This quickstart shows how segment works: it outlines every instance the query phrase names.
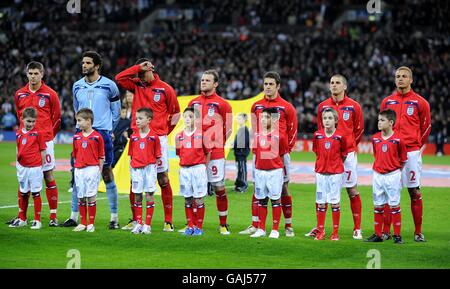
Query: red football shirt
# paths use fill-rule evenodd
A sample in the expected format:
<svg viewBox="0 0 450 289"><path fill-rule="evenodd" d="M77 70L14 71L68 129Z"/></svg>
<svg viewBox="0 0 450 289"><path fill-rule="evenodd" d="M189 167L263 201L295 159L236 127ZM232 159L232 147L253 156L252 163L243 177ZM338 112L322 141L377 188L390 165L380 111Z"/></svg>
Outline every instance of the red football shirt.
<svg viewBox="0 0 450 289"><path fill-rule="evenodd" d="M400 132L399 136L404 142L408 151L414 151L418 150L427 142L431 129L431 120L429 103L422 97L411 89L409 92L403 95L397 91L384 99L383 100L380 107L380 111L387 109L393 109L396 113L396 122L393 130Z"/></svg>
<svg viewBox="0 0 450 289"><path fill-rule="evenodd" d="M153 111L153 118L150 124L150 129L157 135L168 135L176 126L180 109L176 93L174 89L168 84L160 79L159 74L153 73L155 79L150 83L144 83L138 78L136 76L140 70L140 65L135 65L116 75L115 79L118 85L127 90L131 91L134 95L132 103L132 117L131 128L138 133L139 130L136 125L135 116L137 110L144 107L150 107Z"/></svg>
<svg viewBox="0 0 450 289"><path fill-rule="evenodd" d="M177 134L176 139L176 155L178 155L180 159L180 166L192 166L200 164L206 164L206 155L212 150L204 146L203 140L202 133L199 129L195 129L193 133L188 134L184 131Z"/></svg>
<svg viewBox="0 0 450 289"><path fill-rule="evenodd" d="M348 152L356 151L358 145L360 141L364 131L364 122L363 113L360 104L356 101L352 99L347 96L345 96L342 101L338 102L334 101L332 97L329 98L319 104L318 109L317 118L318 126L318 130L323 130L322 113L325 108L332 108L337 111L339 116L338 123L338 129L344 134L347 141L347 146Z"/></svg>
<svg viewBox="0 0 450 289"><path fill-rule="evenodd" d="M199 110L201 114L202 120L203 139L206 147L211 148L211 160L220 159L224 158L224 145L229 136L231 135L233 118L231 105L224 99L215 93L209 96L203 94L195 98L189 102L188 107L193 107Z"/></svg>
<svg viewBox="0 0 450 289"><path fill-rule="evenodd" d="M92 133L85 137L81 131L75 134L73 138L73 156L75 159L74 168L83 168L89 166L99 166L99 159L105 159L104 142L102 137L95 129Z"/></svg>
<svg viewBox="0 0 450 289"><path fill-rule="evenodd" d="M373 166L373 170L381 174L385 174L402 168L402 163L407 162L407 154L406 147L398 132L395 132L392 136L387 139L382 138L381 132L380 132L372 136L372 142L375 160Z"/></svg>
<svg viewBox="0 0 450 289"><path fill-rule="evenodd" d="M339 174L344 172L343 157L347 157L347 142L344 136L340 131L336 130L332 136L327 137L324 130L319 130L314 133L313 138L313 150L316 155L315 172L323 174Z"/></svg>
<svg viewBox="0 0 450 289"><path fill-rule="evenodd" d="M130 164L132 168L141 168L146 166L150 164L156 164L157 159L162 156L160 143L159 138L155 133L150 130L145 137L141 137L140 132L133 133L130 138L129 150L128 153L131 157L131 162Z"/></svg>
<svg viewBox="0 0 450 289"><path fill-rule="evenodd" d="M253 152L256 158L255 161L255 168L262 170L271 170L280 168L284 168L283 159L283 155L289 152L289 148L286 137L284 135L273 132L268 134L260 133L256 133L254 138L253 145Z"/></svg>
<svg viewBox="0 0 450 289"><path fill-rule="evenodd" d="M23 110L28 107L32 107L36 109L38 113L37 115L36 128L39 132L41 132L46 142L53 140L60 128L61 120L61 111L59 98L56 92L43 82L41 86L36 92L32 92L29 88L29 83L15 93L14 101L18 120L20 120ZM20 127L22 127L21 123Z"/></svg>
<svg viewBox="0 0 450 289"><path fill-rule="evenodd" d="M280 115L279 120L279 130L280 134L284 136L287 140L289 148L289 153L294 148L297 138L297 133L298 125L297 114L295 109L292 104L283 99L279 94L275 99L268 99L265 97L261 100L254 103L251 109L251 120L252 126L254 133L259 132L260 120L259 116L263 109L275 107Z"/></svg>
<svg viewBox="0 0 450 289"><path fill-rule="evenodd" d="M44 138L42 134L34 127L32 130L25 132L21 129L17 130L16 134L17 150L17 160L19 164L25 167L37 167L42 166L42 158L41 151L45 150L46 146Z"/></svg>

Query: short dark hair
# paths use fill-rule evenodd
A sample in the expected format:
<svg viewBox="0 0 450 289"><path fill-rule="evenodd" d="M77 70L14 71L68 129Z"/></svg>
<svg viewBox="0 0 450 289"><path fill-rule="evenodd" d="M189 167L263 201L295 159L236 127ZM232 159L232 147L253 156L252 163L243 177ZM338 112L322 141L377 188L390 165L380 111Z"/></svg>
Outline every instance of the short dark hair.
<svg viewBox="0 0 450 289"><path fill-rule="evenodd" d="M275 80L275 81L278 86L281 82L281 78L279 73L275 71L269 71L264 74L263 79L267 78L271 78Z"/></svg>
<svg viewBox="0 0 450 289"><path fill-rule="evenodd" d="M152 61L148 58L140 58L135 62L135 66L136 65L146 62L146 61L150 62Z"/></svg>
<svg viewBox="0 0 450 289"><path fill-rule="evenodd" d="M93 60L94 65L99 65L99 68L101 68L102 64L102 58L100 54L95 51L89 50L91 51L88 51L84 52L82 56L83 58L86 57L92 58Z"/></svg>
<svg viewBox="0 0 450 289"><path fill-rule="evenodd" d="M88 108L81 108L76 114L76 116L78 116L84 119L90 119L92 125L94 122L94 114L92 110Z"/></svg>
<svg viewBox="0 0 450 289"><path fill-rule="evenodd" d="M183 114L187 112L192 112L196 118L200 118L200 111L197 109L193 107L188 107L184 109Z"/></svg>
<svg viewBox="0 0 450 289"><path fill-rule="evenodd" d="M213 69L211 69L204 71L203 75L204 74L208 74L213 75L214 81L214 83L218 83L219 81L219 72L218 74L217 70Z"/></svg>
<svg viewBox="0 0 450 289"><path fill-rule="evenodd" d="M27 118L31 118L36 119L37 117L37 110L33 107L26 107L22 112L22 117L23 119Z"/></svg>
<svg viewBox="0 0 450 289"><path fill-rule="evenodd" d="M31 69L37 69L42 73L44 73L44 68L43 64L37 61L32 61L28 63L26 69L27 71Z"/></svg>
<svg viewBox="0 0 450 289"><path fill-rule="evenodd" d="M262 111L262 113L267 113L273 118L277 118L279 114L278 110L274 107L267 107L269 108L264 108Z"/></svg>
<svg viewBox="0 0 450 289"><path fill-rule="evenodd" d="M340 74L334 74L330 79L330 81L332 77L337 77L341 78L341 79L343 83L343 84L347 86L348 84L347 79L344 75Z"/></svg>
<svg viewBox="0 0 450 289"><path fill-rule="evenodd" d="M151 108L147 107L142 107L137 110L138 113L144 113L148 118L153 119L153 110Z"/></svg>
<svg viewBox="0 0 450 289"><path fill-rule="evenodd" d="M394 110L390 109L387 109L382 111L378 114L381 116L382 116L386 117L390 122L392 119L394 125L396 121L396 112Z"/></svg>

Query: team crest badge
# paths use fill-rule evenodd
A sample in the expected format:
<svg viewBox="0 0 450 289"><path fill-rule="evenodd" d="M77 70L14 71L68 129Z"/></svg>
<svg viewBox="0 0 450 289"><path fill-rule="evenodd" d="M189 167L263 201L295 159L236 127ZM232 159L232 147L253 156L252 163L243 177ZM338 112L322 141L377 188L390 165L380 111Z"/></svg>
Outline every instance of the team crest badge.
<svg viewBox="0 0 450 289"><path fill-rule="evenodd" d="M331 145L332 144L328 141L326 142L325 143L325 147L326 149L330 149Z"/></svg>
<svg viewBox="0 0 450 289"><path fill-rule="evenodd" d="M414 111L414 107L412 106L408 106L407 110L407 114L410 116L413 115Z"/></svg>
<svg viewBox="0 0 450 289"><path fill-rule="evenodd" d="M85 149L86 149L88 145L87 141L83 141L82 144L82 148Z"/></svg>
<svg viewBox="0 0 450 289"><path fill-rule="evenodd" d="M27 142L27 138L23 138L21 143L23 144L21 145L25 145Z"/></svg>
<svg viewBox="0 0 450 289"><path fill-rule="evenodd" d="M154 95L154 101L157 102L161 99L161 94L158 93Z"/></svg>
<svg viewBox="0 0 450 289"><path fill-rule="evenodd" d="M350 117L350 113L346 111L346 112L343 113L343 118L346 122Z"/></svg>
<svg viewBox="0 0 450 289"><path fill-rule="evenodd" d="M142 151L145 147L145 143L144 142L140 142L139 147Z"/></svg>
<svg viewBox="0 0 450 289"><path fill-rule="evenodd" d="M214 115L215 111L216 110L212 107L211 106L208 110L208 116L211 117Z"/></svg>
<svg viewBox="0 0 450 289"><path fill-rule="evenodd" d="M382 150L383 152L387 152L388 147L387 144L383 144L382 146Z"/></svg>
<svg viewBox="0 0 450 289"><path fill-rule="evenodd" d="M39 102L39 106L42 107L46 106L45 105L45 99L44 98L40 98Z"/></svg>

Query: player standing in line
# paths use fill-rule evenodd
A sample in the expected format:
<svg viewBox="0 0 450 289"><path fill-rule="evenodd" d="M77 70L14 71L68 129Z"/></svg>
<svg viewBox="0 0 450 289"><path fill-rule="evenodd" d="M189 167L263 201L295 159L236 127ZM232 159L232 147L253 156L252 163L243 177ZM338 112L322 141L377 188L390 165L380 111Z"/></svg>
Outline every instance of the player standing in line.
<svg viewBox="0 0 450 289"><path fill-rule="evenodd" d="M279 115L278 126L275 130L282 136L287 139L289 150L283 157L284 171L284 180L281 198L281 204L283 213L285 220L285 233L287 237L294 237L295 235L292 225L292 197L289 193L288 188L290 177L290 153L294 147L297 137L297 130L298 124L296 111L292 104L283 99L279 93L281 82L281 77L277 72L272 71L265 73L263 78L264 90L264 98L254 103L251 109L252 132L255 133L259 132L260 127L260 114L264 109L273 107L277 109ZM258 201L253 193L252 200L252 225L238 234L253 234L258 227ZM254 168L255 166L255 158L254 160ZM254 174L254 170L251 172Z"/></svg>
<svg viewBox="0 0 450 289"><path fill-rule="evenodd" d="M207 186L208 182L206 165L210 157L211 149L206 148L203 138L201 126L201 117L199 111L191 107L187 107L183 113L183 117L185 126L184 130L176 135L176 153L180 159L180 168L179 172L180 186L180 193L185 199L185 210L187 222L187 226L183 235L191 235L198 236L203 235L203 225L205 210L204 198L207 194ZM193 207L194 203L197 210L193 213Z"/></svg>
<svg viewBox="0 0 450 289"><path fill-rule="evenodd" d="M363 113L360 104L347 96L347 81L345 77L339 74L331 76L330 85L331 97L320 103L318 107L317 121L319 130L323 128L322 115L325 108L332 108L338 112L339 116L339 120L338 127L340 132L344 134L347 141L348 154L344 164L343 185L346 189L349 197L354 222L353 239L362 239L361 224L361 217L362 207L360 195L357 188L357 156L356 151L364 130L364 124ZM314 236L317 232L315 227L305 236Z"/></svg>
<svg viewBox="0 0 450 289"><path fill-rule="evenodd" d="M218 211L220 223L219 234L226 235L230 234L227 222L228 208L228 201L225 186L225 163L224 146L232 131L232 123L233 119L231 106L228 102L217 94L216 90L219 84L219 76L217 70L206 70L201 77L200 90L202 94L189 102L188 107L192 107L197 109L201 112L203 138L206 147L211 149L211 155L207 167L208 182L211 183L216 194L216 203Z"/></svg>
<svg viewBox="0 0 450 289"><path fill-rule="evenodd" d="M106 187L106 192L110 207L110 218L109 229L119 229L118 214L118 193L112 170L112 165L114 161L114 154L112 136L112 132L118 123L120 116L120 95L117 85L111 80L99 74L102 63L101 55L94 51L85 51L82 56L82 73L84 77L74 83L72 88L74 109L75 113L84 108L88 108L92 110L95 116L93 127L103 138L105 155L105 160L102 171L102 177ZM72 206L70 218L65 221L63 225L65 227L76 226L78 217L77 197L76 186L72 193Z"/></svg>
<svg viewBox="0 0 450 289"><path fill-rule="evenodd" d="M141 58L131 67L123 71L116 75L115 79L118 85L134 94L132 105L132 118L131 127L133 131L137 131L135 116L137 109L144 107L150 107L153 111L153 119L150 125L150 129L159 136L162 156L157 165L157 177L158 183L161 189L161 195L164 208L164 222L163 231L168 232L174 232L172 213L173 194L168 175L169 166L168 143L168 136L175 127L178 121L180 109L175 90L168 84L160 79L159 75L155 71L154 66L149 59ZM134 194L130 193L130 203L133 216L135 216L134 207ZM123 229L130 229L134 228L135 222L134 217Z"/></svg>
<svg viewBox="0 0 450 289"><path fill-rule="evenodd" d="M93 111L87 108L81 108L76 114L77 124L80 130L73 136L74 179L75 177L74 187L77 193L79 210L80 214L81 222L73 231L80 232L80 231L95 232L95 227L94 225L96 213L96 198L100 181L100 176L105 160L105 147L102 135L93 129L94 117ZM87 221L87 216L89 216L89 224Z"/></svg>
<svg viewBox="0 0 450 289"><path fill-rule="evenodd" d="M284 166L283 159L284 154L288 153L289 149L286 139L283 134L279 132L277 123L279 119L279 113L277 109L273 107L263 109L260 115L261 121L261 128L259 132L255 134L253 149L255 156L255 197L258 201L258 215L259 219L257 231L249 237L256 238L266 236L266 224L268 199L270 199L272 204L272 212L273 226L269 238L279 238L279 231L278 231L281 215L281 198L284 176L283 170Z"/></svg>
<svg viewBox="0 0 450 289"><path fill-rule="evenodd" d="M37 110L31 106L22 110L21 121L21 129L17 130L16 134L17 152L17 158L16 165L20 196L19 207L19 217L8 227L22 227L27 225L27 212L29 196L31 191L34 203L34 220L30 229L39 229L42 227L41 220L41 215L42 201L40 195L42 188L42 183L43 175L42 168L45 163L46 151L46 145L43 136L35 127L37 116Z"/></svg>
<svg viewBox="0 0 450 289"><path fill-rule="evenodd" d="M134 208L136 220L136 224L130 233L137 234L151 234L151 222L153 217L154 207L154 192L156 191L157 171L157 164L162 155L160 142L158 137L154 131L149 128L153 119L153 113L152 109L143 107L137 110L135 118L136 124L138 130L133 133L130 138L129 151L128 153L131 159L130 166L130 171L132 187L131 189L134 196ZM142 203L144 191L146 195L146 217L144 226L142 219Z"/></svg>
<svg viewBox="0 0 450 289"><path fill-rule="evenodd" d="M56 92L44 83L42 79L44 75L44 66L39 62L33 61L28 64L26 69L27 73L28 83L16 92L14 100L17 117L19 120L23 110L28 107L34 107L37 111L36 129L41 132L46 143L46 150L45 163L42 168L46 185L46 194L50 210L50 217L49 226L54 227L58 226L57 216L58 196L58 191L53 173L55 165L54 148L54 139L60 128L61 122L61 111L59 98ZM19 201L21 199L19 190Z"/></svg>
<svg viewBox="0 0 450 289"><path fill-rule="evenodd" d="M337 129L339 117L337 111L332 108L325 108L321 115L323 128L315 132L313 136L313 150L317 157L315 166L316 178L316 197L317 231L315 235L315 240L323 240L325 236L325 231L324 227L328 203L332 208L332 214L333 230L330 239L337 242L340 238L338 232L340 220L340 195L343 181L342 176L344 172L344 162L347 155L347 142L344 135Z"/></svg>
<svg viewBox="0 0 450 289"><path fill-rule="evenodd" d="M375 160L373 166L373 188L375 233L365 241L368 242L383 242L382 234L384 207L389 206L394 228L394 243L399 244L403 243L400 233L401 231L401 216L400 201L402 185L401 182L401 170L407 159L406 147L398 132L394 132L393 127L396 121L396 115L393 110L388 109L379 113L378 120L378 129L382 131L376 134L372 138L372 142Z"/></svg>
<svg viewBox="0 0 450 289"><path fill-rule="evenodd" d="M425 238L422 232L423 204L420 186L420 180L422 168L422 150L428 139L431 129L430 107L428 102L421 96L413 91L411 85L413 82L413 77L411 69L405 66L397 68L395 75L395 79L396 91L388 97L384 98L380 106L380 111L391 109L395 111L397 120L394 127L394 131L398 132L401 139L405 142L407 153L407 160L402 170L402 175L403 187L407 187L411 200L411 209L415 226L414 240L417 242L425 242ZM388 225L383 236L387 239L389 235ZM388 214L389 207L385 205L385 213Z"/></svg>

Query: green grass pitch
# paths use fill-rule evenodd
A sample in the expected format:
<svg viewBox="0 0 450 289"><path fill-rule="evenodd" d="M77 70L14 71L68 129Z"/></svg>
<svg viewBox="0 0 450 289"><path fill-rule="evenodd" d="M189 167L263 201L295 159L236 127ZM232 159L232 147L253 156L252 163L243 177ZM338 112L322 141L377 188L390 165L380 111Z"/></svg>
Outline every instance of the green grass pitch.
<svg viewBox="0 0 450 289"><path fill-rule="evenodd" d="M285 238L283 229L279 240L265 238L255 239L237 234L250 222L250 193L238 194L231 191L232 182L228 181L230 236L221 236L218 232L218 219L214 197L206 198L205 235L201 237L185 237L176 232L168 233L162 231L163 215L160 196L156 196L156 203L152 235L133 235L128 231L110 231L106 228L109 220L109 209L105 194L99 193L95 233L75 233L69 228L48 228L48 205L44 204L42 214L43 228L35 232L28 227L13 229L3 223L17 214L17 207L7 207L17 204L17 181L14 167L9 164L15 160L15 147L13 143L0 143L0 248L0 268L65 268L71 259L68 255L69 249L79 250L81 268L177 268L182 269L207 268L366 268L372 257L368 250L375 249L379 251L381 268L450 268L450 209L450 188L423 188L424 210L424 233L429 242L420 244L413 241L414 228L411 215L409 198L406 190L402 192L402 212L404 245L396 245L391 241L374 244L355 240L351 237L353 226L348 198L343 191L342 196L340 242L316 241L303 236L316 223L314 185L290 184L290 190L293 196L293 219L296 238ZM69 172L55 172L60 195L58 213L61 222L70 215ZM367 186L360 186L363 206L362 227L365 238L373 233L373 212L371 188ZM174 219L175 229L182 227L185 221L182 197L174 197ZM121 225L125 224L130 214L128 197L120 194L119 205L119 216ZM70 145L56 145L56 158L68 158ZM293 159L314 161L310 154L296 154ZM326 228L329 236L331 228L331 212L327 213ZM426 157L424 163L441 163L443 159ZM370 156L361 156L360 161L370 161ZM269 208L268 231L271 227L271 214ZM32 218L33 207L28 208L28 217ZM45 192L42 192L43 202L46 202Z"/></svg>

